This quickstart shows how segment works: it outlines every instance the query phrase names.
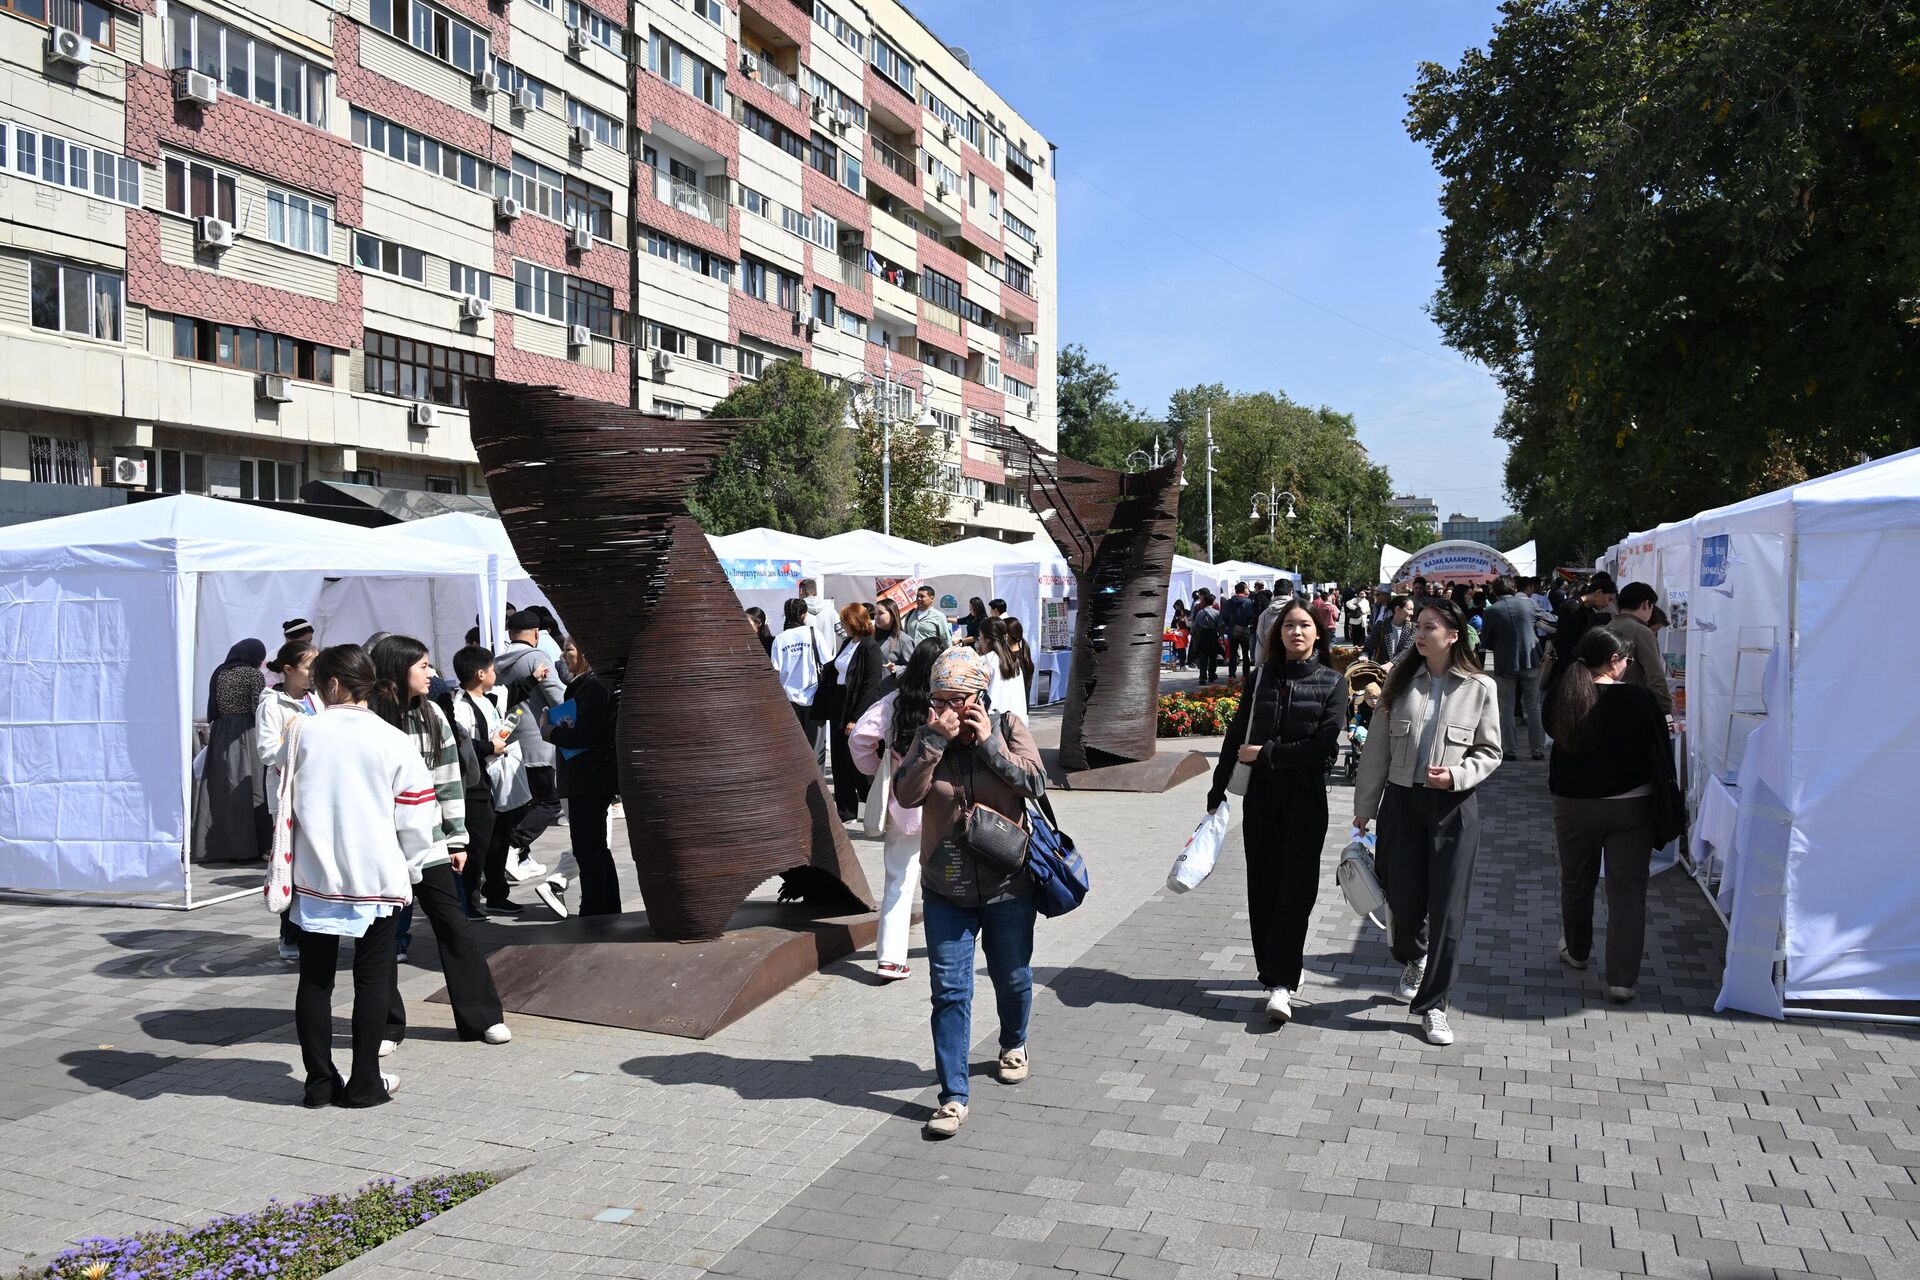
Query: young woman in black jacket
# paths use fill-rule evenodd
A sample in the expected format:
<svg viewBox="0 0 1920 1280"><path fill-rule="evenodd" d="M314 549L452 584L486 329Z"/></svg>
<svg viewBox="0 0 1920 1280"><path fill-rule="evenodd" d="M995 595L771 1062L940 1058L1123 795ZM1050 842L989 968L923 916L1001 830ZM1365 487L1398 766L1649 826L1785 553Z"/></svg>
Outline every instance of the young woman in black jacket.
<svg viewBox="0 0 1920 1280"><path fill-rule="evenodd" d="M885 667L881 646L875 641L871 607L863 603L852 603L841 610L840 619L847 638L833 664L838 670L838 695L830 725L832 777L836 806L843 821L853 821L859 817L871 786L871 778L860 772L853 760L849 746L851 730L868 708L882 696Z"/></svg>
<svg viewBox="0 0 1920 1280"><path fill-rule="evenodd" d="M1291 1018L1291 996L1300 983L1308 923L1320 887L1322 851L1328 824L1327 772L1336 755L1346 709L1346 688L1339 674L1312 657L1321 631L1311 611L1296 598L1276 619L1266 661L1254 675L1229 728L1208 800L1210 811L1224 799L1235 766L1247 764L1252 773L1244 800L1244 843L1247 857L1250 928L1260 983L1266 990L1266 1012L1278 1024Z"/></svg>
<svg viewBox="0 0 1920 1280"><path fill-rule="evenodd" d="M557 793L568 801L568 830L580 888L579 915L619 914L622 908L617 875L608 837L608 813L618 790L614 703L611 693L593 672L587 656L570 637L564 645L564 660L573 678L566 690L577 711L570 721L547 723L543 735L558 749Z"/></svg>

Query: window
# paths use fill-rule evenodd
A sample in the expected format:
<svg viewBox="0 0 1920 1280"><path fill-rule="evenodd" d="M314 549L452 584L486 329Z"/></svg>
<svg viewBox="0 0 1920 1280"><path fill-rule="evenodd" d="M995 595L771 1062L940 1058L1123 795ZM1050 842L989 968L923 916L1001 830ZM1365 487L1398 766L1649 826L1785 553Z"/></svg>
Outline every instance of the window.
<svg viewBox="0 0 1920 1280"><path fill-rule="evenodd" d="M751 213L770 220L774 218L775 203L763 194L743 185L738 187L740 205Z"/></svg>
<svg viewBox="0 0 1920 1280"><path fill-rule="evenodd" d="M781 220L783 229L800 237L812 239L812 220L798 210L783 206L781 210Z"/></svg>
<svg viewBox="0 0 1920 1280"><path fill-rule="evenodd" d="M566 0L564 11L565 21L569 27L585 30L589 39L594 43L624 59L625 53L621 27L577 0ZM545 7L552 8L550 1Z"/></svg>
<svg viewBox="0 0 1920 1280"><path fill-rule="evenodd" d="M910 97L914 94L913 65L890 44L879 36L875 36L872 42L871 63L883 76Z"/></svg>
<svg viewBox="0 0 1920 1280"><path fill-rule="evenodd" d="M957 281L930 269L923 268L920 273L919 292L921 297L934 304L956 312L961 309L961 288Z"/></svg>
<svg viewBox="0 0 1920 1280"><path fill-rule="evenodd" d="M567 321L566 292L567 277L561 272L533 263L518 260L514 262L515 285L514 310L562 323Z"/></svg>
<svg viewBox="0 0 1920 1280"><path fill-rule="evenodd" d="M171 67L199 70L221 82L225 92L323 129L327 127L326 115L330 74L326 69L189 9L170 5L167 21Z"/></svg>
<svg viewBox="0 0 1920 1280"><path fill-rule="evenodd" d="M713 67L658 32L652 32L649 39L648 69L717 110L726 110L725 73Z"/></svg>
<svg viewBox="0 0 1920 1280"><path fill-rule="evenodd" d="M741 348L737 354L739 371L743 378L755 382L763 375L765 358L762 353Z"/></svg>
<svg viewBox="0 0 1920 1280"><path fill-rule="evenodd" d="M1001 380L1001 384L1004 391L1009 397L1026 402L1031 402L1034 394L1034 387L1009 376L1004 376Z"/></svg>
<svg viewBox="0 0 1920 1280"><path fill-rule="evenodd" d="M999 193L990 187L985 188L987 200L987 208L989 216L997 218L1001 215L1001 210Z"/></svg>
<svg viewBox="0 0 1920 1280"><path fill-rule="evenodd" d="M1031 245L1037 246L1037 234L1034 229L1009 210L1005 210L1002 215L1004 224L1008 230Z"/></svg>
<svg viewBox="0 0 1920 1280"><path fill-rule="evenodd" d="M92 486L94 482L93 466L87 442L83 440L58 437L29 436L30 480L34 482Z"/></svg>
<svg viewBox="0 0 1920 1280"><path fill-rule="evenodd" d="M837 311L835 294L822 288L815 287L812 292L812 315L824 325L831 326L835 324Z"/></svg>
<svg viewBox="0 0 1920 1280"><path fill-rule="evenodd" d="M269 241L300 251L324 257L330 256L330 231L332 212L330 204L270 187L267 194L268 235Z"/></svg>
<svg viewBox="0 0 1920 1280"><path fill-rule="evenodd" d="M921 90L921 104L945 125L978 148L980 144L980 125L978 120L970 115L963 115L949 106L923 86Z"/></svg>
<svg viewBox="0 0 1920 1280"><path fill-rule="evenodd" d="M838 181L839 150L818 132L814 132L809 136L806 159L810 166Z"/></svg>
<svg viewBox="0 0 1920 1280"><path fill-rule="evenodd" d="M653 402L653 415L657 417L681 419L691 416L689 406L683 403L656 398Z"/></svg>
<svg viewBox="0 0 1920 1280"><path fill-rule="evenodd" d="M696 15L703 18L716 26L723 26L723 7L718 0L691 0L691 8Z"/></svg>
<svg viewBox="0 0 1920 1280"><path fill-rule="evenodd" d="M342 472L342 483L357 484L378 487L382 482L380 469L376 468L361 468Z"/></svg>
<svg viewBox="0 0 1920 1280"><path fill-rule="evenodd" d="M611 289L601 284L577 278L568 278L566 282L566 322L571 325L586 325L592 333L610 339L615 336L614 327L613 296Z"/></svg>
<svg viewBox="0 0 1920 1280"><path fill-rule="evenodd" d="M837 87L810 68L802 67L808 92L835 113L846 112L853 124L863 129L867 127L868 119L866 107L855 97L844 93Z"/></svg>
<svg viewBox="0 0 1920 1280"><path fill-rule="evenodd" d="M495 169L491 164L355 107L351 113L352 140L356 145L385 154L395 161L435 173L470 189L484 193L495 184Z"/></svg>
<svg viewBox="0 0 1920 1280"><path fill-rule="evenodd" d="M926 170L947 193L958 193L962 188L961 175L955 171L930 153L924 153L926 158Z"/></svg>
<svg viewBox="0 0 1920 1280"><path fill-rule="evenodd" d="M1029 296L1035 296L1030 270L1009 256L1005 262L1005 278L1007 283L1020 292Z"/></svg>
<svg viewBox="0 0 1920 1280"><path fill-rule="evenodd" d="M124 279L118 272L33 258L30 268L30 321L35 328L113 342L122 341Z"/></svg>
<svg viewBox="0 0 1920 1280"><path fill-rule="evenodd" d="M1006 157L1006 165L1009 173L1029 186L1033 185L1033 163L1022 148L1009 145Z"/></svg>
<svg viewBox="0 0 1920 1280"><path fill-rule="evenodd" d="M112 11L92 0L0 0L0 9L47 22L51 25L79 32L92 42L105 48L114 47L115 25Z"/></svg>
<svg viewBox="0 0 1920 1280"><path fill-rule="evenodd" d="M651 255L726 283L732 283L733 264L723 257L681 242L649 227L646 232L646 248Z"/></svg>
<svg viewBox="0 0 1920 1280"><path fill-rule="evenodd" d="M813 21L858 54L864 54L864 34L850 25L820 0L813 0Z"/></svg>
<svg viewBox="0 0 1920 1280"><path fill-rule="evenodd" d="M854 313L843 309L838 314L838 326L842 331L863 339L867 337L867 324L866 320ZM910 413L907 417L911 418Z"/></svg>
<svg viewBox="0 0 1920 1280"><path fill-rule="evenodd" d="M839 229L837 220L821 211L816 209L810 219L803 220L802 234L813 243L826 250L837 250Z"/></svg>
<svg viewBox="0 0 1920 1280"><path fill-rule="evenodd" d="M742 292L763 301L774 303L789 311L796 309L800 278L757 259L746 257L741 262L740 288Z"/></svg>
<svg viewBox="0 0 1920 1280"><path fill-rule="evenodd" d="M806 141L751 105L741 103L741 123L744 128L776 146L793 157L804 159L806 155Z"/></svg>
<svg viewBox="0 0 1920 1280"><path fill-rule="evenodd" d="M615 150L623 149L623 125L607 115L576 99L569 98L567 105L568 124L576 126L586 125L599 143Z"/></svg>
<svg viewBox="0 0 1920 1280"><path fill-rule="evenodd" d="M988 130L985 136L985 149L986 157L991 161L1000 162L1003 141L1000 134Z"/></svg>
<svg viewBox="0 0 1920 1280"><path fill-rule="evenodd" d="M559 172L527 157L515 155L511 169L498 171L495 194L511 194L529 211L567 225L585 225L601 239L612 239L612 192Z"/></svg>
<svg viewBox="0 0 1920 1280"><path fill-rule="evenodd" d="M450 262L449 267L449 291L457 295L465 296L470 295L491 301L491 285L493 277L490 271Z"/></svg>
<svg viewBox="0 0 1920 1280"><path fill-rule="evenodd" d="M467 379L492 377L494 365L492 357L370 331L365 334L367 391L373 393L464 408Z"/></svg>
<svg viewBox="0 0 1920 1280"><path fill-rule="evenodd" d="M423 53L454 66L472 76L487 68L488 38L485 32L421 0L369 0L371 25L411 44Z"/></svg>
<svg viewBox="0 0 1920 1280"><path fill-rule="evenodd" d="M173 358L218 365L324 383L333 382L333 350L324 345L258 330L176 315L173 322Z"/></svg>
<svg viewBox="0 0 1920 1280"><path fill-rule="evenodd" d="M425 283L424 254L420 250L365 233L355 233L355 264L362 269L421 284Z"/></svg>
<svg viewBox="0 0 1920 1280"><path fill-rule="evenodd" d="M140 167L137 161L93 146L0 119L0 173L15 172L30 179L73 190L105 200L137 207L140 203Z"/></svg>
<svg viewBox="0 0 1920 1280"><path fill-rule="evenodd" d="M548 85L501 58L494 56L490 64L504 92L512 98L522 88L530 90L537 109L544 109Z"/></svg>
<svg viewBox="0 0 1920 1280"><path fill-rule="evenodd" d="M459 476L438 476L430 475L425 477L425 492L449 495L459 495L464 493L464 480Z"/></svg>
<svg viewBox="0 0 1920 1280"><path fill-rule="evenodd" d="M170 212L194 218L215 217L231 225L236 223L236 201L237 181L233 175L206 164L167 157L164 161L165 189L165 206Z"/></svg>

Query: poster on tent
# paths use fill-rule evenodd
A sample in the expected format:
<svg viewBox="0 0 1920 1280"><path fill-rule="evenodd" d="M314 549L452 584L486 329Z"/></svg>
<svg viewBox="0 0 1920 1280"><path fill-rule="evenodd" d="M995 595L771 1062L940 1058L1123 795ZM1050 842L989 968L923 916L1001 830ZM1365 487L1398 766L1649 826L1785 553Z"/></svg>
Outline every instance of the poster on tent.
<svg viewBox="0 0 1920 1280"><path fill-rule="evenodd" d="M924 579L916 577L883 576L874 578L874 597L876 602L885 601L904 611L914 607L914 596Z"/></svg>
<svg viewBox="0 0 1920 1280"><path fill-rule="evenodd" d="M720 562L730 584L736 591L759 590L790 591L796 593L802 574L800 562L796 560L749 558L723 558Z"/></svg>
<svg viewBox="0 0 1920 1280"><path fill-rule="evenodd" d="M1040 601L1041 617L1041 629L1040 634L1041 648L1045 650L1063 650L1071 648L1070 601L1063 599L1053 599Z"/></svg>

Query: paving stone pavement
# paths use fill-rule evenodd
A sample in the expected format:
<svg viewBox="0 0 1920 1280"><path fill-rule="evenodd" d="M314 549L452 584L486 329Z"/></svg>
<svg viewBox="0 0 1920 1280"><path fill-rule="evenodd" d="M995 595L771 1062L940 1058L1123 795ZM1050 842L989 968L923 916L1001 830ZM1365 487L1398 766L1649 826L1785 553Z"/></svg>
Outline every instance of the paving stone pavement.
<svg viewBox="0 0 1920 1280"><path fill-rule="evenodd" d="M1316 914L1298 1019L1276 1031L1256 1015L1237 835L1210 883L1179 898L1160 887L1172 854L1199 815L1203 781L1163 797L1059 795L1061 819L1088 850L1097 888L1083 910L1040 929L1032 1080L1011 1090L981 1078L967 1128L948 1144L921 1140L932 1097L924 980L874 987L867 957L837 964L705 1043L521 1018L506 1048L456 1044L430 967L405 980L417 1031L393 1063L406 1082L394 1104L362 1113L299 1109L290 975L272 956L272 921L249 900L187 915L0 906L12 946L0 972L0 1268L87 1234L179 1224L388 1176L480 1167L514 1171L503 1185L337 1272L341 1277L548 1274L607 1276L1473 1276L1920 1276L1917 1038L1864 1024L1771 1023L1710 1013L1722 935L1692 886L1673 874L1655 881L1640 1005L1605 1006L1595 976L1561 970L1542 766L1506 766L1483 791L1486 830L1451 1050L1428 1048L1388 993L1394 968L1377 933L1355 925L1329 883ZM1336 786L1328 857L1341 840L1348 792ZM992 1029L983 1007L977 1057L984 1075ZM430 930L420 927L414 952L431 966ZM877 885L878 845L857 841Z"/></svg>

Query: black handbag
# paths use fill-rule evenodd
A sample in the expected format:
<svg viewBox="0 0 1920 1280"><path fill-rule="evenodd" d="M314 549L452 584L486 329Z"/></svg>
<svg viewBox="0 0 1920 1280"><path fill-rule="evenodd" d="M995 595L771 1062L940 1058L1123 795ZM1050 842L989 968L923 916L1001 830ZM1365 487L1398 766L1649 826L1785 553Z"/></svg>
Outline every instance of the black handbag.
<svg viewBox="0 0 1920 1280"><path fill-rule="evenodd" d="M970 749L962 789L963 808L956 824L955 839L959 846L1004 874L1013 875L1027 869L1029 833L1018 821L986 805L977 803L973 799L972 779L974 764Z"/></svg>
<svg viewBox="0 0 1920 1280"><path fill-rule="evenodd" d="M1657 721L1649 743L1654 754L1650 801L1655 849L1663 848L1686 833L1688 819L1685 797L1678 784L1673 765L1671 744L1661 726Z"/></svg>

